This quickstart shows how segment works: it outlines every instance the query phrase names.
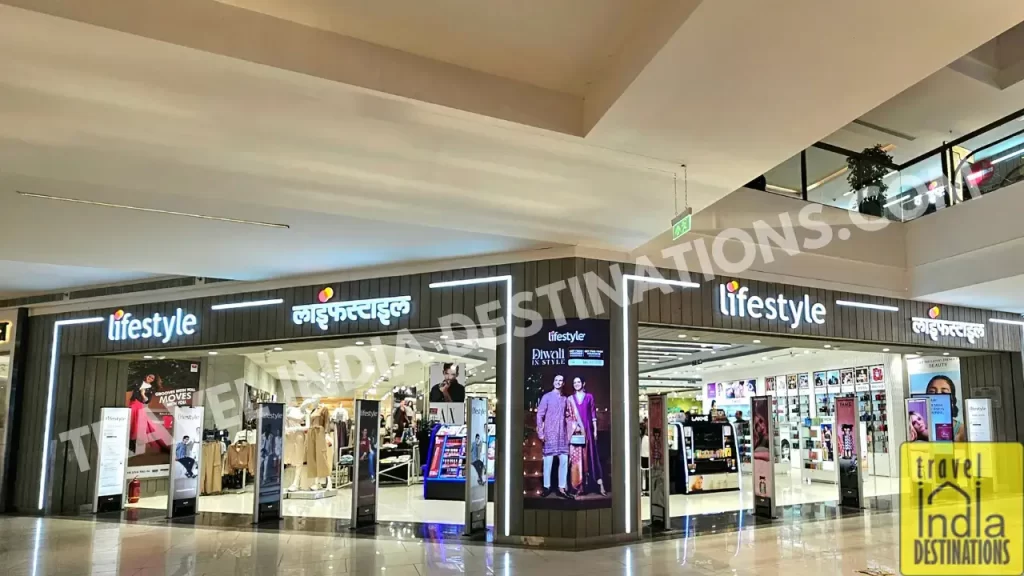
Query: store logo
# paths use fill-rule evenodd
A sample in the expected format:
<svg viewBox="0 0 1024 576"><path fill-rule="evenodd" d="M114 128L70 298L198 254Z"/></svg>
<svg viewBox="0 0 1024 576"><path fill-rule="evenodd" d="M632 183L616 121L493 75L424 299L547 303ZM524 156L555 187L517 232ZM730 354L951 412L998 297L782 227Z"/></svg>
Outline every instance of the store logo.
<svg viewBox="0 0 1024 576"><path fill-rule="evenodd" d="M902 461L910 462L909 473L901 475L900 565L901 573L912 576L956 574L1017 575L1024 571L1024 558L1020 551L1024 545L1024 497L1021 490L1024 447L1017 443L968 443L960 446L955 454L942 444L907 443L902 446Z"/></svg>
<svg viewBox="0 0 1024 576"><path fill-rule="evenodd" d="M110 316L108 324L108 340L117 341L157 338L163 343L167 343L175 336L183 336L195 334L198 321L196 315L184 313L182 309L178 308L173 316L166 316L156 313L151 317L145 318L136 318L130 313L119 309Z"/></svg>
<svg viewBox="0 0 1024 576"><path fill-rule="evenodd" d="M327 303L334 295L334 289L330 287L326 287L318 293L318 299L320 303Z"/></svg>
<svg viewBox="0 0 1024 576"><path fill-rule="evenodd" d="M724 315L732 317L750 317L756 319L778 320L789 323L790 328L797 329L804 322L824 325L827 308L821 303L810 303L810 296L806 294L799 300L791 300L780 294L776 297L748 296L748 287L742 287L736 280L719 286L719 311Z"/></svg>
<svg viewBox="0 0 1024 576"><path fill-rule="evenodd" d="M555 331L550 331L548 335L548 342L566 342L571 343L582 342L585 338L585 333L579 331L562 333Z"/></svg>
<svg viewBox="0 0 1024 576"><path fill-rule="evenodd" d="M369 410L362 410L360 413L361 417L371 418L375 418L379 415L377 411Z"/></svg>
<svg viewBox="0 0 1024 576"><path fill-rule="evenodd" d="M965 338L972 344L977 340L985 337L987 327L983 324L957 321L951 321L940 319L941 311L939 306L934 306L928 309L928 318L912 317L912 333L928 335L933 341L938 341L940 336L949 337Z"/></svg>
<svg viewBox="0 0 1024 576"><path fill-rule="evenodd" d="M0 322L0 344L9 342L11 331L11 322L5 321Z"/></svg>

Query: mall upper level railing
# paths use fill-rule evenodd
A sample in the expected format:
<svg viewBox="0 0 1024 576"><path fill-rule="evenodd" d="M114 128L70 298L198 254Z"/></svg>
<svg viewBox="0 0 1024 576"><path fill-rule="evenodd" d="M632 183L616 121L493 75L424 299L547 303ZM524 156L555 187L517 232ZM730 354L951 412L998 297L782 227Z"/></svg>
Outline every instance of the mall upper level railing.
<svg viewBox="0 0 1024 576"><path fill-rule="evenodd" d="M881 145L859 152L824 142L817 143L778 166L748 186L809 201L900 221L908 221L981 196L1024 180L1024 126L1016 121L1024 121L1024 109L900 164L893 163L888 153L894 147Z"/></svg>

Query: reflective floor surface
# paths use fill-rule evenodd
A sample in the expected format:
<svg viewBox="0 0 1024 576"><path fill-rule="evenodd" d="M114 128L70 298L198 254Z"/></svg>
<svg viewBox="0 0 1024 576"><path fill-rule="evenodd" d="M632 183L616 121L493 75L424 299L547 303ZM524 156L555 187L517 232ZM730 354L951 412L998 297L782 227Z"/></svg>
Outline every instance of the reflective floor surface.
<svg viewBox="0 0 1024 576"><path fill-rule="evenodd" d="M803 574L853 574L867 570L895 574L898 562L898 517L891 513L874 513L813 522L791 522L769 527L745 527L735 532L675 538L582 552L511 548L443 539L425 540L383 536L373 538L294 531L267 532L69 519L16 517L0 517L0 563L6 576L76 575L183 575L286 574L301 575L348 574L392 576L554 574L561 576L653 576L690 573L771 576Z"/></svg>

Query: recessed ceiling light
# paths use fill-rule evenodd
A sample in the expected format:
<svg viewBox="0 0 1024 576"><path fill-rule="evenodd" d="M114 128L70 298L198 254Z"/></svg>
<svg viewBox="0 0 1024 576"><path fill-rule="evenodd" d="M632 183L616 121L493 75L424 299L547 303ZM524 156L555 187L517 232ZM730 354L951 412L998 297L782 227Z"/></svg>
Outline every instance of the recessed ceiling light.
<svg viewBox="0 0 1024 576"><path fill-rule="evenodd" d="M883 348L882 351L884 352L888 352L891 350L888 348Z"/></svg>
<svg viewBox="0 0 1024 576"><path fill-rule="evenodd" d="M811 351L809 350L803 350L803 354L810 354Z"/></svg>
<svg viewBox="0 0 1024 576"><path fill-rule="evenodd" d="M759 339L754 339L753 342L755 344L760 344L761 342L761 340Z"/></svg>
<svg viewBox="0 0 1024 576"><path fill-rule="evenodd" d="M482 348L477 350L478 353L482 353L484 352L484 348L483 350Z"/></svg>
<svg viewBox="0 0 1024 576"><path fill-rule="evenodd" d="M678 338L685 338L688 336L685 334L680 334L679 333Z"/></svg>
<svg viewBox="0 0 1024 576"><path fill-rule="evenodd" d="M696 340L694 341L700 340L700 337L698 336L694 336L696 337L692 337L692 340Z"/></svg>
<svg viewBox="0 0 1024 576"><path fill-rule="evenodd" d="M214 351L210 351L208 354L211 356L219 355L218 354L218 352Z"/></svg>
<svg viewBox="0 0 1024 576"><path fill-rule="evenodd" d="M915 354L920 355L923 353L919 351L916 351Z"/></svg>
<svg viewBox="0 0 1024 576"><path fill-rule="evenodd" d="M943 355L944 356L948 356L951 355L947 352L944 352Z"/></svg>
<svg viewBox="0 0 1024 576"><path fill-rule="evenodd" d="M151 359L154 357L150 355L146 355L142 357L144 358L142 359Z"/></svg>
<svg viewBox="0 0 1024 576"><path fill-rule="evenodd" d="M446 335L441 335L440 338L443 339L448 339L448 336Z"/></svg>
<svg viewBox="0 0 1024 576"><path fill-rule="evenodd" d="M828 349L832 348L832 345L828 344L826 344L825 343L824 348Z"/></svg>
<svg viewBox="0 0 1024 576"><path fill-rule="evenodd" d="M764 361L768 361L769 358L766 356L764 356L760 358L762 359L760 360Z"/></svg>
<svg viewBox="0 0 1024 576"><path fill-rule="evenodd" d="M281 347L274 347L273 350L276 351L283 351L283 348Z"/></svg>
<svg viewBox="0 0 1024 576"><path fill-rule="evenodd" d="M358 346L363 346L364 344L364 342L362 341L357 341L356 344Z"/></svg>
<svg viewBox="0 0 1024 576"><path fill-rule="evenodd" d="M376 352L377 350L377 348L375 347L371 347L370 351L372 352Z"/></svg>
<svg viewBox="0 0 1024 576"><path fill-rule="evenodd" d="M717 351L713 350L712 349L710 353L713 354L717 354Z"/></svg>
<svg viewBox="0 0 1024 576"><path fill-rule="evenodd" d="M166 356L159 356L158 358L159 360L163 360L166 359Z"/></svg>
<svg viewBox="0 0 1024 576"><path fill-rule="evenodd" d="M366 369L366 373L372 373L374 372L374 368L372 366L368 366Z"/></svg>

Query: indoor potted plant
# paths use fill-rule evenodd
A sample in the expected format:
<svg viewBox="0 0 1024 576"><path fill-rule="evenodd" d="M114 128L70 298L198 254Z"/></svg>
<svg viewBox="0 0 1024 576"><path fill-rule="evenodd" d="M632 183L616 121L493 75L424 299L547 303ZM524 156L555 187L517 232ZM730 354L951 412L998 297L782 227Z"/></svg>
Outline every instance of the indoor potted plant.
<svg viewBox="0 0 1024 576"><path fill-rule="evenodd" d="M847 180L849 185L857 194L859 212L880 217L883 213L888 185L883 182L883 178L890 172L893 164L893 158L879 143L872 147L864 149L861 154L847 157L847 165L848 169Z"/></svg>

